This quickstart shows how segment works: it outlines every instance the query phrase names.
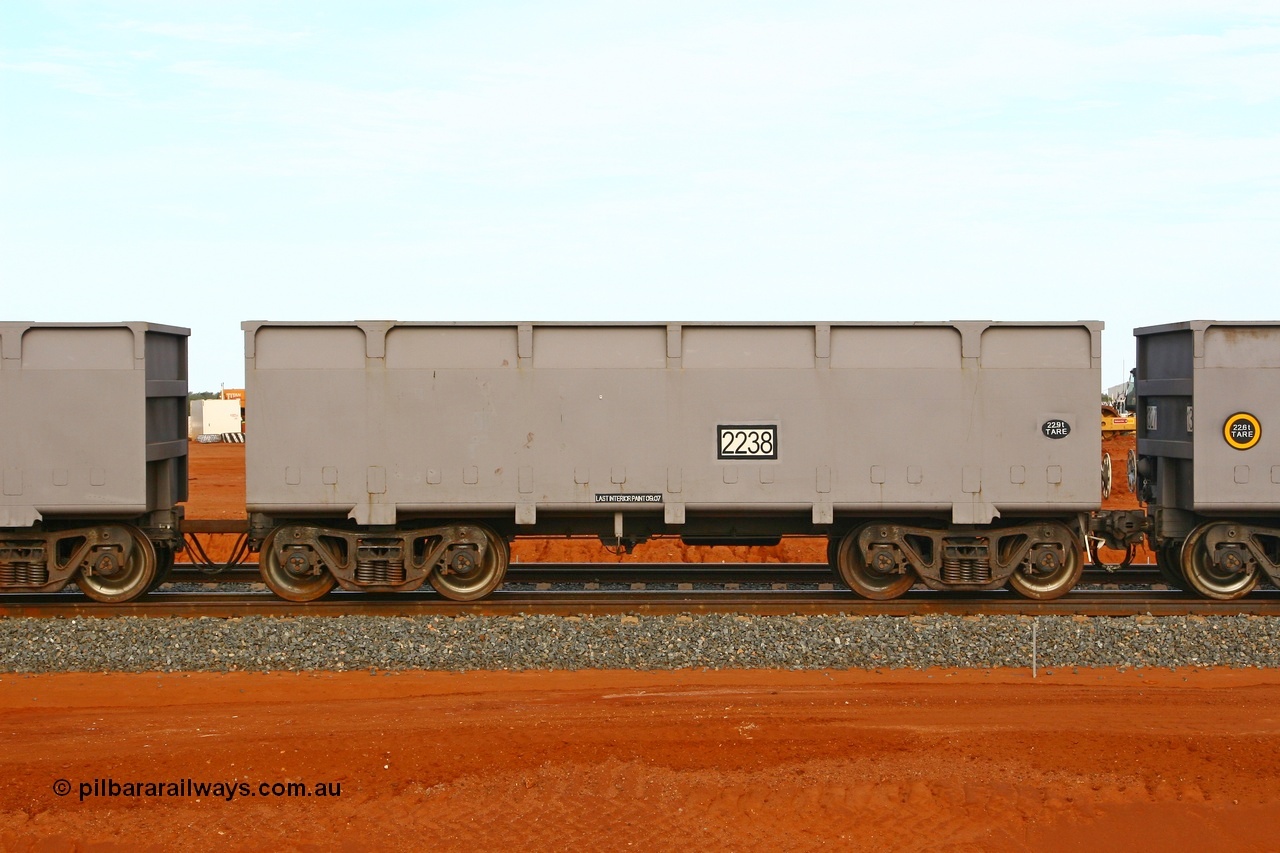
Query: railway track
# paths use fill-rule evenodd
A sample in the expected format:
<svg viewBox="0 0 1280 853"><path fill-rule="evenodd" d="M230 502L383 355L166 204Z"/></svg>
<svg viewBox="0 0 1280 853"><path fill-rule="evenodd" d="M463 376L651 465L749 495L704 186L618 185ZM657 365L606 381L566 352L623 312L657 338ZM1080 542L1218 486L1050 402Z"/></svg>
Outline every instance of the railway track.
<svg viewBox="0 0 1280 853"><path fill-rule="evenodd" d="M1143 589L1075 591L1056 601L1035 602L1007 592L972 595L917 589L894 601L876 602L859 599L847 591L776 589L745 590L701 589L670 591L634 590L502 590L479 602L451 602L432 592L380 595L337 591L320 600L304 604L286 602L264 591L159 591L142 600L121 604L101 604L76 593L7 596L0 600L0 615L11 617L200 617L231 618L251 615L279 617L365 615L401 616L522 615L593 616L628 614L655 615L726 613L757 615L786 615L913 616L938 614L961 615L1055 615L1108 616L1253 615L1280 616L1280 590L1258 591L1237 602L1210 602L1184 592Z"/></svg>
<svg viewBox="0 0 1280 853"><path fill-rule="evenodd" d="M691 563L573 563L553 564L511 563L506 576L506 584L642 584L647 585L737 583L741 585L775 584L806 585L840 584L827 564L774 563L729 564ZM261 583L256 563L245 563L228 567L181 564L176 564L169 578L169 583ZM1154 567L1134 566L1116 574L1096 567L1086 571L1080 582L1085 585L1115 584L1148 585L1162 582Z"/></svg>

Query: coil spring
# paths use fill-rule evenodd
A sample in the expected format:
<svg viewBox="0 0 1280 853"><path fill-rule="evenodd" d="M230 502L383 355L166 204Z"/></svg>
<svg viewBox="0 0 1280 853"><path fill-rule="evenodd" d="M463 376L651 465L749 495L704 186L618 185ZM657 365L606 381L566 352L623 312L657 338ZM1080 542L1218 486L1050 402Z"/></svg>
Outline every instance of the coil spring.
<svg viewBox="0 0 1280 853"><path fill-rule="evenodd" d="M968 558L946 557L942 563L941 578L945 583L954 584L979 584L991 582L991 570L989 560Z"/></svg>
<svg viewBox="0 0 1280 853"><path fill-rule="evenodd" d="M366 540L362 540L359 545L356 557L355 579L357 583L371 585L391 585L403 583L406 575L402 549L396 544Z"/></svg>
<svg viewBox="0 0 1280 853"><path fill-rule="evenodd" d="M403 561L371 559L357 561L355 575L356 583L365 584L395 584L402 583L405 579L405 572Z"/></svg>
<svg viewBox="0 0 1280 853"><path fill-rule="evenodd" d="M36 586L48 584L48 572L46 566L41 562L15 561L7 563L0 564L0 586Z"/></svg>

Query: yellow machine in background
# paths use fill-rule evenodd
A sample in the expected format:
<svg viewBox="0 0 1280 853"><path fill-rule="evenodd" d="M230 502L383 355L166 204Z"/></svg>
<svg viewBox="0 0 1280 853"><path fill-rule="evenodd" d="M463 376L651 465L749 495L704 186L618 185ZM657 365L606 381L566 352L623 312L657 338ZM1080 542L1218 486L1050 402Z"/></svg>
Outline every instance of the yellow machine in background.
<svg viewBox="0 0 1280 853"><path fill-rule="evenodd" d="M1136 417L1130 413L1122 413L1115 406L1108 404L1101 404L1101 429L1104 437L1136 432Z"/></svg>
<svg viewBox="0 0 1280 853"><path fill-rule="evenodd" d="M1132 436L1136 434L1136 417L1132 414L1111 404L1103 403L1101 407L1101 431L1104 439L1128 435ZM1101 462L1101 485L1103 500L1109 498L1112 490L1112 461L1110 453L1104 451Z"/></svg>

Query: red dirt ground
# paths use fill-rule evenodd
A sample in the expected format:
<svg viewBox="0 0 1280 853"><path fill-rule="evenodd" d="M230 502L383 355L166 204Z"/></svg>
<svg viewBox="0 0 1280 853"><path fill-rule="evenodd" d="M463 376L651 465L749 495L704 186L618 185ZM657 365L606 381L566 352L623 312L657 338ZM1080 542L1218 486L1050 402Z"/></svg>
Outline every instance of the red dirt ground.
<svg viewBox="0 0 1280 853"><path fill-rule="evenodd" d="M1054 670L1012 671L680 672L75 674L0 676L0 848L6 851L333 850L883 850L990 851L1273 850L1280 822L1280 672L1272 670ZM192 517L213 517L236 506L215 473L234 469L243 447L215 445L194 453ZM109 784L245 783L234 796L86 796ZM256 795L261 783L329 783L333 796L289 799ZM820 540L799 541L804 550L775 553L773 559L821 560ZM564 553L533 551L526 559L569 559ZM737 553L712 549L708 559L742 559Z"/></svg>
<svg viewBox="0 0 1280 853"><path fill-rule="evenodd" d="M1055 671L933 671L925 672L693 672L84 674L0 677L0 847L8 851L262 850L836 850L1057 851L1080 850L1273 850L1280 825L1280 676L1274 671ZM244 782L248 791L225 796L89 796L98 784ZM336 784L327 797L277 798L258 795L260 783ZM59 779L70 785L66 797L53 792Z"/></svg>

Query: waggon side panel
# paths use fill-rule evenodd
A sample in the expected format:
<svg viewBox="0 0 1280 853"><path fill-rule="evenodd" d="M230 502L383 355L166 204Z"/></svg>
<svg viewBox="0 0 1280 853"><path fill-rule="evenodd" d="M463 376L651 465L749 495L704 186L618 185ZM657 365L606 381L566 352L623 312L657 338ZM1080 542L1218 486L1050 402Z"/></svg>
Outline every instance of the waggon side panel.
<svg viewBox="0 0 1280 853"><path fill-rule="evenodd" d="M1209 324L1195 332L1198 340L1194 379L1194 495L1198 512L1268 512L1275 515L1280 497L1280 324ZM1242 414L1259 422L1262 431L1254 445L1241 450L1229 443L1224 431L1230 418Z"/></svg>
<svg viewBox="0 0 1280 853"><path fill-rule="evenodd" d="M1142 398L1143 411L1138 412L1138 452L1156 459L1157 505L1199 513L1274 513L1280 498L1280 450L1275 429L1280 425L1280 323L1272 321L1195 321L1135 329L1138 351L1137 391ZM1261 423L1261 436L1253 446L1238 449L1223 434L1233 415L1245 415Z"/></svg>
<svg viewBox="0 0 1280 853"><path fill-rule="evenodd" d="M1096 508L1099 438L1092 426L1099 380L1098 324L436 324L384 323L244 324L250 404L248 502L251 512L349 514L366 523L388 523L407 513L448 512L653 512L738 512L819 515L836 511L928 512L947 519L987 521L994 510L1013 514ZM777 458L717 459L718 424L776 428ZM597 503L600 494L661 495L658 505ZM1040 428L1054 418L1076 426L1064 439L1048 439Z"/></svg>
<svg viewBox="0 0 1280 853"><path fill-rule="evenodd" d="M117 324L65 324L0 322L0 526L27 527L44 518L134 516L152 509L167 509L186 497L185 465L186 329L141 323Z"/></svg>

